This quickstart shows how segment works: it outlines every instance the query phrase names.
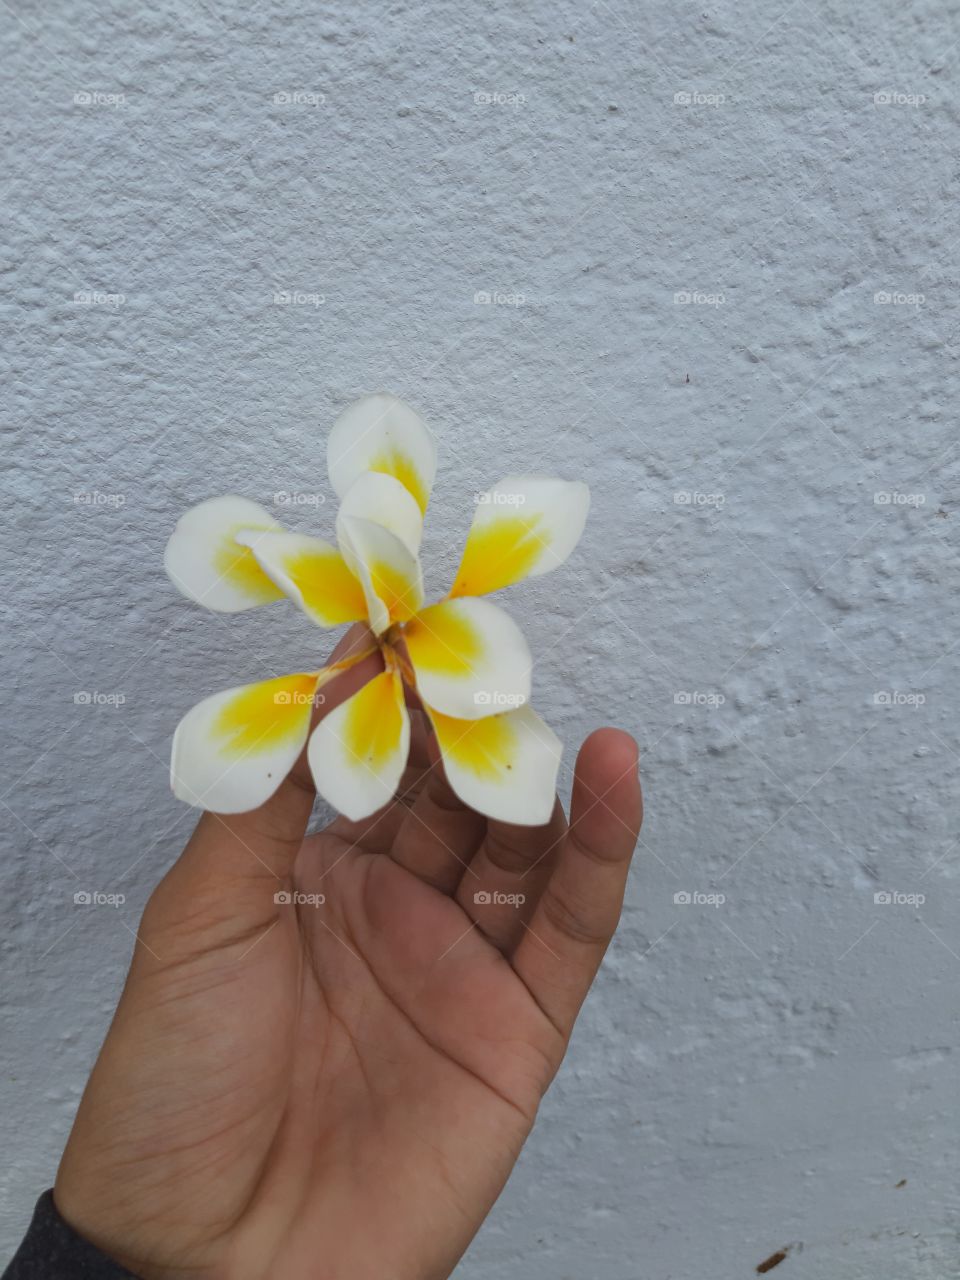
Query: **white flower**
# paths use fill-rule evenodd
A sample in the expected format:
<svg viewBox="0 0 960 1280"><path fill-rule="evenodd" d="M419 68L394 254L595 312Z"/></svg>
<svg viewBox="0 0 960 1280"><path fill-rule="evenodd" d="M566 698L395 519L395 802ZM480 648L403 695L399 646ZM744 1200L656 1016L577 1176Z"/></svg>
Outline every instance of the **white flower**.
<svg viewBox="0 0 960 1280"><path fill-rule="evenodd" d="M392 799L406 763L411 730L403 686L415 691L434 730L450 786L465 803L489 817L532 826L549 820L562 744L529 705L532 657L520 629L499 607L480 597L527 577L547 572L565 561L581 536L590 503L586 484L536 477L509 476L480 498L454 583L445 600L425 606L419 552L423 518L436 470L435 442L417 414L394 396L383 393L364 397L341 414L328 441L328 476L341 501L336 521L337 545L283 529L262 506L241 497L227 496L200 503L179 521L165 552L166 571L183 594L213 610L233 612L288 597L321 627L366 621L385 668L310 730L320 687L363 653L343 663L223 691L202 701L181 720L174 737L171 766L173 792L188 803L226 814L256 808L276 790L307 742L310 767L319 794L352 820L369 816Z"/></svg>

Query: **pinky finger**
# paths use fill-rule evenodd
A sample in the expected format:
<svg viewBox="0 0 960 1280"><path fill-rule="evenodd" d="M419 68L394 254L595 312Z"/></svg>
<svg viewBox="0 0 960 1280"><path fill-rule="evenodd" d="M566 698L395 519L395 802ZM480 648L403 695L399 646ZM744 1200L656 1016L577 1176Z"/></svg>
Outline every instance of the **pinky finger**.
<svg viewBox="0 0 960 1280"><path fill-rule="evenodd" d="M614 729L599 729L586 740L578 756L573 786L570 827L554 869L512 960L513 967L541 1008L564 1037L568 1036L619 920L628 870L642 820L642 804L637 769L637 747L630 735Z"/></svg>

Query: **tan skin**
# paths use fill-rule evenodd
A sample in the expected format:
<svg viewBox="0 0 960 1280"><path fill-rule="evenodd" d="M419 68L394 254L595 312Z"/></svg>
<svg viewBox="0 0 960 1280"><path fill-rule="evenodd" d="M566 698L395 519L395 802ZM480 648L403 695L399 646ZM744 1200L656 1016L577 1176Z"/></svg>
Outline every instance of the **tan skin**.
<svg viewBox="0 0 960 1280"><path fill-rule="evenodd" d="M562 1060L575 1019L618 921L627 871L641 821L636 745L626 733L604 728L589 736L578 754L569 827L558 803L551 823L535 829L488 821L459 803L446 784L421 713L415 711L411 761L399 800L362 824L339 819L318 835L304 836L314 799L305 759L261 809L229 817L204 815L182 855L148 901L123 996L81 1102L53 1191L61 1213L79 1232L145 1280L385 1280L437 1280L448 1276L494 1203L534 1122L539 1102ZM328 685L326 710L353 691L378 667L371 657ZM325 897L323 905L274 903L281 888ZM526 895L523 906L473 901L483 891ZM334 657L363 643L351 634Z"/></svg>

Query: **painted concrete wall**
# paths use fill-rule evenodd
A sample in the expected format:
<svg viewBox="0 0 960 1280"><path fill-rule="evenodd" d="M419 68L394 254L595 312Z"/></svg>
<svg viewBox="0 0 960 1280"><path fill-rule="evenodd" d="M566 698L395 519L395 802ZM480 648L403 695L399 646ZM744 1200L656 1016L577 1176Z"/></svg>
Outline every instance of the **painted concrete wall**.
<svg viewBox="0 0 960 1280"><path fill-rule="evenodd" d="M215 618L178 599L161 573L163 542L187 505L219 491L330 495L322 460L327 427L358 393L387 387L419 406L441 440L441 465L424 558L434 587L446 585L477 491L508 471L537 469L589 480L595 505L583 546L562 573L511 593L507 602L538 654L536 703L570 745L600 722L625 724L641 741L649 812L621 932L518 1172L457 1275L589 1280L748 1277L767 1255L793 1244L777 1280L935 1280L958 1273L958 930L957 503L957 28L933 2L653 4L311 4L307 0L12 3L4 16L4 446L5 780L2 804L3 1093L2 1244L9 1251L52 1173L86 1074L118 994L139 910L192 823L167 791L166 758L173 724L203 693L305 661L317 637L289 613ZM288 509L291 526L329 531L332 503ZM74 891L124 892L121 909L75 908Z"/></svg>

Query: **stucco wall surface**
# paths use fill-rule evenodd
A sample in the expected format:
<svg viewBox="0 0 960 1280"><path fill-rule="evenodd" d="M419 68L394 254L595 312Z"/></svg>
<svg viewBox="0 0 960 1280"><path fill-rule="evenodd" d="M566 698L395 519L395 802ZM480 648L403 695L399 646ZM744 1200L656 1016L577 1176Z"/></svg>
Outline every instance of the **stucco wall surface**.
<svg viewBox="0 0 960 1280"><path fill-rule="evenodd" d="M679 1280L748 1277L765 1257L791 1245L776 1280L934 1280L960 1274L957 991L960 973L956 604L958 499L957 108L960 27L933 2L676 3L309 4L306 0L10 3L3 5L3 395L5 780L2 790L3 1253L11 1251L54 1164L120 987L140 909L193 822L168 792L166 761L173 725L205 693L301 665L317 634L287 610L217 618L179 599L162 574L163 542L186 507L215 493L320 495L285 512L291 527L330 534L334 510L323 461L328 424L357 394L386 387L417 405L436 433L442 458L423 558L434 590L445 588L478 491L510 471L586 478L595 498L585 540L567 567L504 598L537 653L536 705L566 740L564 789L578 739L601 722L627 726L641 743L648 812L621 930L515 1177L457 1273L464 1280ZM76 908L73 893L87 888L127 895L122 909Z"/></svg>

